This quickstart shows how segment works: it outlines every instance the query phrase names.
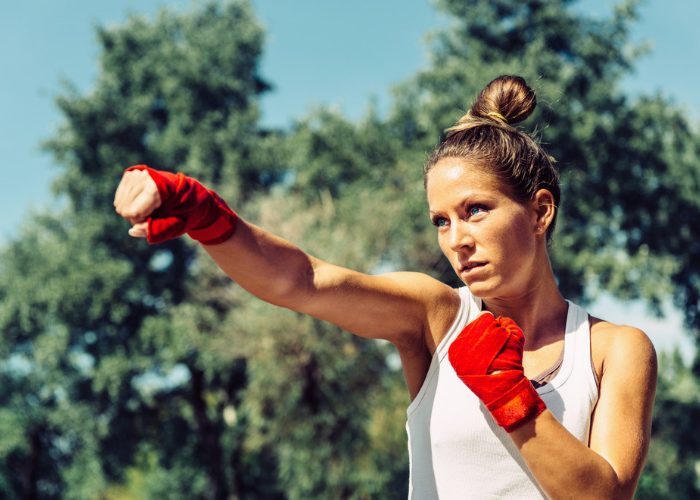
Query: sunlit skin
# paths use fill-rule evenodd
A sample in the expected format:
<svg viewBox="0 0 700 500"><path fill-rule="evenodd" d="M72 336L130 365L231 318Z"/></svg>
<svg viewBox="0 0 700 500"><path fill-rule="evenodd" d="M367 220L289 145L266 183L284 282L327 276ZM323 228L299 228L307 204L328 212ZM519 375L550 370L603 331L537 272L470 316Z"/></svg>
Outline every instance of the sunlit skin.
<svg viewBox="0 0 700 500"><path fill-rule="evenodd" d="M431 171L428 178L427 191L431 221L436 226L439 245L455 271L474 294L482 298L519 295L519 291L537 285L529 282L537 279L529 271L537 266L535 251L538 242L534 232L537 223L533 214L524 206L506 195L496 179L462 160L448 158L438 163Z"/></svg>
<svg viewBox="0 0 700 500"><path fill-rule="evenodd" d="M436 227L438 243L457 274L474 295L483 299L486 308L498 315L505 315L514 319L526 333L526 351L532 351L546 345L542 352L532 355L526 353L524 364L526 371L534 375L548 367L546 363L555 361L561 349L561 343L551 344L563 339L567 305L557 288L547 253L546 229L553 220L555 210L551 193L541 189L532 200L523 203L517 200L499 179L479 165L457 158L444 158L434 165L428 174L426 186L431 220Z"/></svg>

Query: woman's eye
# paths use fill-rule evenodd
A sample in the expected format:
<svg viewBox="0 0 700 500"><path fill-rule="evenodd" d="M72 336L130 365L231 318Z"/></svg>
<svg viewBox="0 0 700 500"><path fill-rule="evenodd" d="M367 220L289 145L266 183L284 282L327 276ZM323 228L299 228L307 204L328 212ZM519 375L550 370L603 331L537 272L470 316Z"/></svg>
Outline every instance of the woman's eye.
<svg viewBox="0 0 700 500"><path fill-rule="evenodd" d="M441 217L437 217L432 220L433 224L434 225L439 228L441 227L445 227L448 223L447 219Z"/></svg>
<svg viewBox="0 0 700 500"><path fill-rule="evenodd" d="M489 211L483 206L479 205L473 205L469 207L467 212L469 217L477 215L480 213Z"/></svg>

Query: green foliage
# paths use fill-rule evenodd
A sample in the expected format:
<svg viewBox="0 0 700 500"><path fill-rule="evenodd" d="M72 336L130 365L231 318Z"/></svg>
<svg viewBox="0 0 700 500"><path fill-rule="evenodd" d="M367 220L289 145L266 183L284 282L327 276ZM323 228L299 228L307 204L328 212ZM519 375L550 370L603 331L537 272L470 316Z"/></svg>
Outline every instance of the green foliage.
<svg viewBox="0 0 700 500"><path fill-rule="evenodd" d="M698 138L683 115L667 101L659 97L633 100L620 91L620 78L630 71L641 48L629 47L628 32L636 16L635 1L620 5L610 19L594 20L571 8L572 1L444 1L438 3L453 19L451 29L433 36L433 64L396 90L399 102L389 123L398 128L408 129L404 143L407 148L417 143L426 150L436 141L440 130L453 124L484 85L497 74L522 74L535 89L541 102L532 121L540 124L538 133L548 150L559 161L562 174L562 201L559 230L554 239L553 262L564 294L585 303L595 297L597 290L608 290L625 299L643 298L657 307L671 293L688 313L689 324L694 327L695 268L684 261L693 254L679 248L694 247L692 222L699 218L690 216L681 232L668 218L677 213L698 214L697 196L679 197L683 183L697 179L700 168L695 155ZM673 210L647 210L661 199Z"/></svg>
<svg viewBox="0 0 700 500"><path fill-rule="evenodd" d="M267 142L257 127L257 96L268 87L256 72L263 37L246 2L231 2L224 5L206 4L189 14L177 15L163 11L154 22L133 16L124 26L99 30L101 73L94 89L84 97L70 90L57 101L66 121L47 146L64 168L54 188L65 202L65 212L34 218L23 236L3 251L0 317L3 332L2 348L8 392L3 395L6 429L1 468L8 472L7 497L86 498L104 489L109 482L121 482L145 445L158 444L159 462L153 473L183 478L179 490L185 498L227 496L221 444L222 419L210 401L210 394L233 394L243 386L236 363L223 368L209 361L217 356L203 348L204 329L178 336L183 327L176 312L188 312L184 304L196 257L192 246L182 241L151 248L130 240L126 233L127 226L114 215L110 200L122 169L129 164L144 162L161 167L188 165L192 173L213 185L226 181L222 193L245 198L275 179L275 167L266 168ZM212 329L226 296L222 295L215 304L206 304L188 324Z"/></svg>
<svg viewBox="0 0 700 500"><path fill-rule="evenodd" d="M236 334L237 341L228 350L232 358L246 357L248 382L240 405L241 418L249 422L244 448L272 452L277 456L278 483L288 498L361 498L386 492L387 485L405 473L406 453L402 414L408 402L397 372L388 368L387 357L393 352L386 344L355 338L331 325L265 304L246 295L228 319L227 329ZM280 228L281 235L295 241L303 241L312 253L323 252L324 257L367 271L380 264L374 249L382 249L390 243L391 237L383 226L369 227L362 224L385 202L366 192L361 198L345 197L333 200L328 194L318 203L309 205L303 199L277 194L266 196L252 208L262 226ZM401 402L389 412L398 419L393 421L380 417L387 414L387 399ZM381 449L387 450L386 440L402 444L387 455L377 453Z"/></svg>
<svg viewBox="0 0 700 500"><path fill-rule="evenodd" d="M65 203L63 213L32 217L24 234L4 248L0 257L0 381L0 495L7 497L84 498L406 498L407 466L404 426L407 397L390 345L355 338L327 324L261 303L230 283L196 247L184 239L150 247L126 236L127 225L112 212L111 197L123 167L135 163L184 170L214 187L245 216L323 258L367 273L399 268L423 271L455 285L457 280L439 250L426 214L421 166L442 132L462 114L479 89L498 73L522 73L535 88L542 102L535 117L541 138L562 166L564 202L553 249L555 269L566 295L586 302L602 289L624 298L644 298L654 307L670 296L686 311L690 327L699 330L700 248L692 235L699 234L700 141L684 114L661 96L632 99L620 90L619 80L631 70L639 50L628 46L628 32L635 18L635 3L624 3L609 19L595 20L575 10L574 1L442 0L437 4L453 19L450 27L432 38L432 65L394 89L394 101L386 117L371 109L357 123L322 108L300 119L288 130L261 129L257 99L269 87L256 72L263 38L247 1L205 3L183 15L164 11L153 21L133 16L121 27L98 29L101 72L93 90L84 96L69 88L58 100L65 124L47 146L63 169L54 189ZM697 413L697 378L682 362L664 361L649 464L640 484L639 498L697 494L697 444L691 424Z"/></svg>

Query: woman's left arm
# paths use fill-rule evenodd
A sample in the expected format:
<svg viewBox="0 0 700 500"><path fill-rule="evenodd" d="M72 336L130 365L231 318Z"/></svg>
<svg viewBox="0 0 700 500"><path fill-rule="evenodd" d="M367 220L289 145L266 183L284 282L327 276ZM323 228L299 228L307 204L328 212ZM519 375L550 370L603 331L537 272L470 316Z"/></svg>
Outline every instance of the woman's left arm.
<svg viewBox="0 0 700 500"><path fill-rule="evenodd" d="M582 443L567 431L548 410L514 430L510 435L544 492L551 498L570 498L621 499L632 498L644 464L650 439L652 411L656 387L657 367L656 353L648 337L639 329L607 324L596 325L603 330L597 334L605 346L601 372L599 399L592 418L589 446Z"/></svg>

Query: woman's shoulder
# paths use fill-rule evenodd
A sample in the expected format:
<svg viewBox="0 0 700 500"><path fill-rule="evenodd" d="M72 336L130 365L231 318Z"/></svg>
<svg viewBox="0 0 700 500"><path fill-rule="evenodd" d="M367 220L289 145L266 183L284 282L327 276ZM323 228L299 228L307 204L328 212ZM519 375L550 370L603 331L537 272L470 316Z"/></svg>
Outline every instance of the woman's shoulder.
<svg viewBox="0 0 700 500"><path fill-rule="evenodd" d="M600 348L606 351L614 349L641 351L648 353L654 350L652 342L643 330L633 326L618 324L592 316L590 316L591 334L593 344L598 344Z"/></svg>
<svg viewBox="0 0 700 500"><path fill-rule="evenodd" d="M408 338L399 348L407 351L418 350L423 351L427 348L432 353L440 339L453 323L461 308L465 296L465 292L460 293L460 289L456 289L426 274L417 272L400 271L385 273L376 277L392 282L396 290L401 290L401 294L409 295L415 303L421 304L427 321L425 325L426 329L420 336L412 339Z"/></svg>
<svg viewBox="0 0 700 500"><path fill-rule="evenodd" d="M443 306L449 308L454 308L459 306L460 300L460 289L455 289L433 277L425 273L406 271L384 273L378 276L382 278L394 282L404 293L413 295L420 298L423 303L428 307Z"/></svg>
<svg viewBox="0 0 700 500"><path fill-rule="evenodd" d="M590 320L591 330L591 353L596 372L601 381L606 372L632 370L641 370L646 372L645 368L656 373L657 356L653 344L644 331L633 326L618 324L591 316Z"/></svg>

